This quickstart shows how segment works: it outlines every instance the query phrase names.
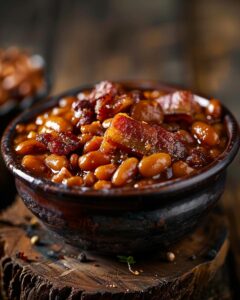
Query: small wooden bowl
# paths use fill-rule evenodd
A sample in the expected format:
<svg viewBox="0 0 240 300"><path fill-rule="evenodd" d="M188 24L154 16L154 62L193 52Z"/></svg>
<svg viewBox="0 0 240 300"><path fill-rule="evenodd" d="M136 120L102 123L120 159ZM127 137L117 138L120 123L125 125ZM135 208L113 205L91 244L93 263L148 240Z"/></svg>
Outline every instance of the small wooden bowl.
<svg viewBox="0 0 240 300"><path fill-rule="evenodd" d="M125 254L143 252L161 247L166 247L180 239L195 228L201 220L216 203L223 193L227 167L236 155L239 148L240 139L239 130L237 122L229 110L224 107L224 114L229 140L226 150L212 164L195 175L182 179L176 179L139 190L132 188L122 188L105 191L96 191L92 189L81 190L74 188L69 189L61 185L57 185L46 179L34 177L25 171L18 162L12 145L16 124L27 122L40 113L56 105L60 98L69 95L74 95L83 90L93 86L85 86L64 93L22 114L11 123L6 130L2 142L2 153L7 166L15 176L17 189L25 204L50 230L59 235L67 242L82 249L92 250L105 253ZM152 81L132 81L122 83L128 88L161 89L172 92L177 89ZM209 101L199 96L198 99L205 106Z"/></svg>
<svg viewBox="0 0 240 300"><path fill-rule="evenodd" d="M10 121L14 119L18 114L24 111L32 106L42 99L46 98L50 91L51 87L51 82L46 69L45 68L44 81L44 86L33 96L24 98L22 101L20 101L13 99L0 106L0 116L1 120L0 127L0 138ZM0 210L10 204L11 204L15 197L16 193L14 186L14 179L13 177L6 168L2 157L0 154L0 189L3 196L0 205Z"/></svg>

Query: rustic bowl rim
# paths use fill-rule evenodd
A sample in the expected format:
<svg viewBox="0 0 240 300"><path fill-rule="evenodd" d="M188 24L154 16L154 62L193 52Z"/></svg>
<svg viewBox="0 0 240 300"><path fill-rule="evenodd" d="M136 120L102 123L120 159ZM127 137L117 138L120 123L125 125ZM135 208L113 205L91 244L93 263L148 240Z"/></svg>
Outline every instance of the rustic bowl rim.
<svg viewBox="0 0 240 300"><path fill-rule="evenodd" d="M92 83L68 90L55 96L48 97L47 101L43 101L17 116L8 126L3 134L1 146L3 158L8 168L13 174L17 178L26 182L33 188L53 194L60 194L66 196L72 200L81 201L81 196L88 197L96 197L100 198L111 197L118 197L127 198L129 196L142 196L154 194L161 196L171 195L190 190L202 183L207 182L209 178L218 174L227 168L237 154L240 144L240 136L238 123L232 113L223 105L225 120L227 126L229 138L228 144L225 150L219 156L216 160L206 167L200 170L193 176L187 176L183 178L173 179L165 182L159 183L140 189L130 187L126 187L114 189L97 191L90 188L68 188L63 185L54 183L47 179L33 176L24 170L15 159L16 155L13 150L12 144L12 140L14 133L15 126L19 123L32 119L38 114L50 108L56 104L59 99L67 96L74 95L84 90L92 88L95 83ZM173 85L166 84L155 80L119 80L115 82L121 83L131 88L136 88L163 89L170 92L175 91L180 88ZM206 98L193 94L205 101L210 101ZM60 197L59 200L65 199Z"/></svg>

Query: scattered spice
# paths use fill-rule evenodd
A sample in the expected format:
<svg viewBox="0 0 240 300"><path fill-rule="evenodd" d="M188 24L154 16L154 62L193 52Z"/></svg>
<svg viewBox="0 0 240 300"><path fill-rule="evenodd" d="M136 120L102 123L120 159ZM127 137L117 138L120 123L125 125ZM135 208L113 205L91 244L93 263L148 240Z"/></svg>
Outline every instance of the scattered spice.
<svg viewBox="0 0 240 300"><path fill-rule="evenodd" d="M39 236L35 235L31 237L31 241L30 239L32 245L34 245L38 244L40 240Z"/></svg>
<svg viewBox="0 0 240 300"><path fill-rule="evenodd" d="M172 252L167 252L166 255L166 257L169 262L173 262L175 259L176 258L174 253Z"/></svg>
<svg viewBox="0 0 240 300"><path fill-rule="evenodd" d="M47 256L50 258L58 260L57 259L58 259L61 260L59 259L64 259L64 257L61 253L60 255L54 251L52 250L51 250L47 252Z"/></svg>
<svg viewBox="0 0 240 300"><path fill-rule="evenodd" d="M117 288L117 285L113 284L110 284L105 287L113 288Z"/></svg>
<svg viewBox="0 0 240 300"><path fill-rule="evenodd" d="M36 217L32 217L30 221L30 225L33 227L37 227L39 224L39 222L37 218Z"/></svg>
<svg viewBox="0 0 240 300"><path fill-rule="evenodd" d="M31 217L29 215L25 215L24 218L26 221L30 221L31 219Z"/></svg>
<svg viewBox="0 0 240 300"><path fill-rule="evenodd" d="M30 261L29 260L28 257L24 254L25 253L20 251L16 253L16 258L21 259L26 262Z"/></svg>
<svg viewBox="0 0 240 300"><path fill-rule="evenodd" d="M214 259L216 257L217 253L218 252L214 249L212 249L206 254L206 258L212 260L210 259Z"/></svg>
<svg viewBox="0 0 240 300"><path fill-rule="evenodd" d="M82 252L78 255L77 259L81 262L87 262L88 260L86 254L83 252Z"/></svg>
<svg viewBox="0 0 240 300"><path fill-rule="evenodd" d="M28 225L25 230L26 230L26 234L30 239L34 234L34 230L32 226L30 225Z"/></svg>
<svg viewBox="0 0 240 300"><path fill-rule="evenodd" d="M47 252L47 256L50 258L52 258L57 259L58 257L58 255L52 250L51 250Z"/></svg>

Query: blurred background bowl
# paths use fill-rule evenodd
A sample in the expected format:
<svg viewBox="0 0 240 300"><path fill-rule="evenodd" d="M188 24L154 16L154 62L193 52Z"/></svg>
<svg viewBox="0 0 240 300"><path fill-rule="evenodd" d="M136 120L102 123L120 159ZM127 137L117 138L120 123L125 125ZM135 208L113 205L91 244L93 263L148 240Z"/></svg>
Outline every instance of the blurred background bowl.
<svg viewBox="0 0 240 300"><path fill-rule="evenodd" d="M44 74L44 81L41 87L34 95L28 96L20 100L13 97L7 100L4 104L0 105L0 116L1 120L0 127L0 138L10 121L14 119L17 115L31 107L43 99L46 99L50 91L51 87L50 75L48 73L47 68L45 64L44 58L38 55L38 60L40 60L43 66ZM0 156L0 191L2 196L0 203L0 210L5 208L9 205L14 201L16 195L16 191L14 183L14 179L5 166L1 154Z"/></svg>

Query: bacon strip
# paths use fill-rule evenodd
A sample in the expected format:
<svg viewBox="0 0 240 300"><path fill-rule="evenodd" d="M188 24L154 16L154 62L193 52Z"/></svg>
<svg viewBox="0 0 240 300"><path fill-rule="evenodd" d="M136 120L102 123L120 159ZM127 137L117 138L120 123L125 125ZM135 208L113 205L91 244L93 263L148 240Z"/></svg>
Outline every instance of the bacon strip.
<svg viewBox="0 0 240 300"><path fill-rule="evenodd" d="M165 116L168 121L180 120L184 120L190 122L192 122L193 118L192 117L194 113L199 112L200 108L200 107L196 101L194 101L194 96L191 92L187 91L177 91L173 93L165 95L158 98L156 100L161 106L164 112Z"/></svg>
<svg viewBox="0 0 240 300"><path fill-rule="evenodd" d="M104 137L105 141L109 142L124 150L140 155L149 155L158 152L165 152L169 153L173 157L179 159L184 158L187 154L187 150L185 146L175 134L170 132L166 130L160 126L156 125L150 125L144 122L138 121L131 118L125 114L119 113L112 119L111 125L105 133Z"/></svg>
<svg viewBox="0 0 240 300"><path fill-rule="evenodd" d="M67 132L61 132L56 135L50 134L52 133L47 133L39 134L36 139L38 141L42 143L47 147L50 152L59 155L67 155L75 150L80 147L80 143L78 138L72 133L69 131Z"/></svg>
<svg viewBox="0 0 240 300"><path fill-rule="evenodd" d="M96 116L97 114L97 118L101 121L105 120L105 119L113 117L116 114L124 111L133 104L133 99L128 96L125 94L118 96L113 97L109 94L105 96L100 98L96 101L95 110Z"/></svg>

